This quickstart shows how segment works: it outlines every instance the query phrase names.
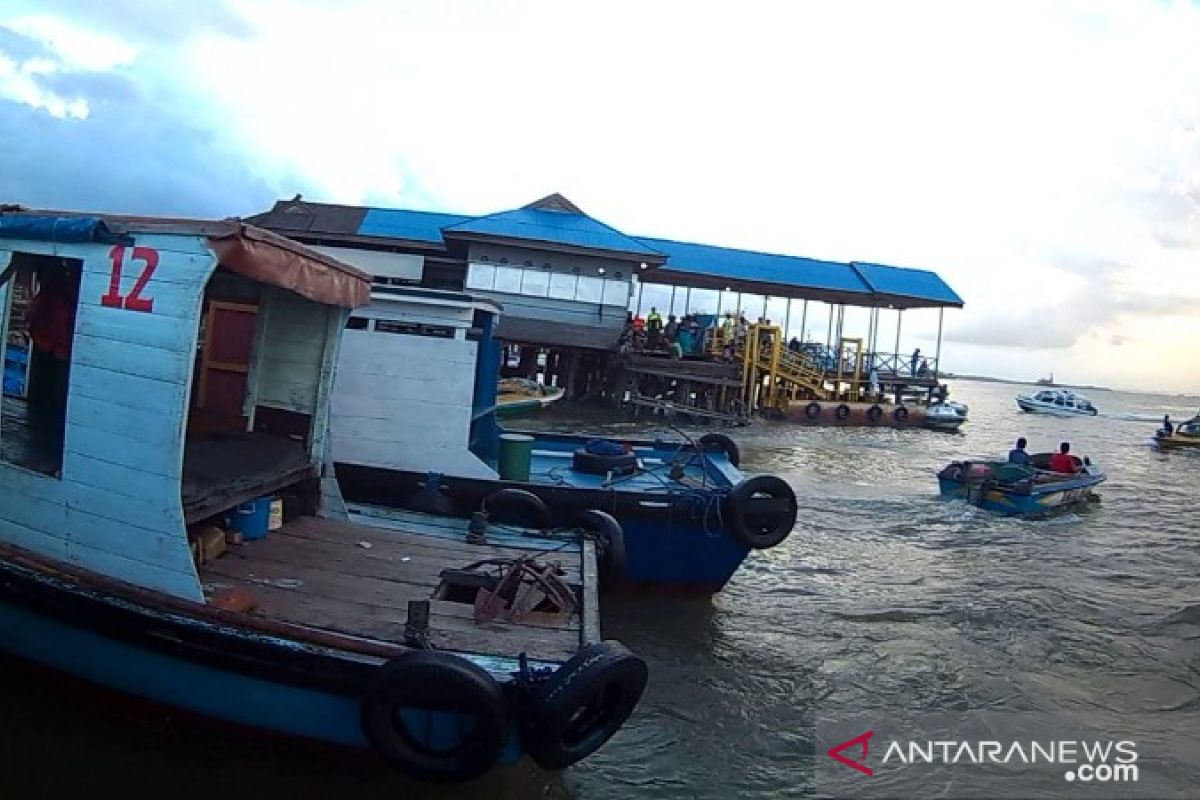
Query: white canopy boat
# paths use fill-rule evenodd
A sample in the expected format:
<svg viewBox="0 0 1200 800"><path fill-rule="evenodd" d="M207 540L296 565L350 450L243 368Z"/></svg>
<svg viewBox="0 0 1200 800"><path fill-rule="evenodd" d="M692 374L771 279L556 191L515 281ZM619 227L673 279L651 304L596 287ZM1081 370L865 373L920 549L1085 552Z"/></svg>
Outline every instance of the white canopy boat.
<svg viewBox="0 0 1200 800"><path fill-rule="evenodd" d="M1083 415L1095 416L1098 412L1090 400L1069 390L1063 389L1042 390L1033 395L1021 394L1016 396L1016 402L1022 411L1033 413L1043 413L1062 416Z"/></svg>

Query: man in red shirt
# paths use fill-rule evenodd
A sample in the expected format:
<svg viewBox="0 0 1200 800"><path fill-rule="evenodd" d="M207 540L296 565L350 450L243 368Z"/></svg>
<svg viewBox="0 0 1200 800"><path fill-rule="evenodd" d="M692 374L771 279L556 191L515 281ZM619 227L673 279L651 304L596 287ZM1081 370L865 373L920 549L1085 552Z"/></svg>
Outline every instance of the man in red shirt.
<svg viewBox="0 0 1200 800"><path fill-rule="evenodd" d="M1054 472L1073 474L1078 472L1074 459L1069 454L1070 447L1069 443L1063 442L1060 446L1060 451L1052 455L1049 462L1049 469Z"/></svg>

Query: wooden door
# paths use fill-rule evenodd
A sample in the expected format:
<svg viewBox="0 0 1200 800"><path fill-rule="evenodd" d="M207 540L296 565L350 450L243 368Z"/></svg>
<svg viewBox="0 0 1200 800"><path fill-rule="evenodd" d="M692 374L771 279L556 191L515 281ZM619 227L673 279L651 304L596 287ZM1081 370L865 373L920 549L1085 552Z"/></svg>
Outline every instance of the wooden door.
<svg viewBox="0 0 1200 800"><path fill-rule="evenodd" d="M205 428L245 430L248 423L244 413L248 374L252 356L257 318L257 306L221 301L209 301L201 357L197 407L203 418Z"/></svg>

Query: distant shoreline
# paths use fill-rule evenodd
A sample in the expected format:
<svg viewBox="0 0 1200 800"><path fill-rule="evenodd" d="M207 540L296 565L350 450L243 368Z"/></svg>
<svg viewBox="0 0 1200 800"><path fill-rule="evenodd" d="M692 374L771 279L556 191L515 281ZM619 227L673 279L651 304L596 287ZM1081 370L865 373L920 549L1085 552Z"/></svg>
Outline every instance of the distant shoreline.
<svg viewBox="0 0 1200 800"><path fill-rule="evenodd" d="M988 376L961 374L943 372L940 377L1016 385L1040 386L1036 381L1008 379ZM1110 387L1059 383L1044 388L1062 388L1079 389L1093 391L1113 391Z"/></svg>

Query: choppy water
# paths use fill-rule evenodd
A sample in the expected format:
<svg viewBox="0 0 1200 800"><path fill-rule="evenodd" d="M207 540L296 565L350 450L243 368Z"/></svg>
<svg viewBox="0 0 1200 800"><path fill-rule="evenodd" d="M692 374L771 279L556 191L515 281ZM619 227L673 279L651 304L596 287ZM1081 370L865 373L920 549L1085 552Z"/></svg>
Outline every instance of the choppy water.
<svg viewBox="0 0 1200 800"><path fill-rule="evenodd" d="M815 429L764 423L734 432L742 446L744 470L779 472L795 486L803 513L795 532L781 548L754 555L723 593L711 600L635 596L606 604L605 635L622 639L651 663L651 684L631 724L597 755L562 775L548 775L525 763L464 787L422 787L397 778L367 759L347 764L333 756L190 731L170 720L132 721L91 707L5 666L0 671L7 690L0 698L0 784L57 793L75 788L126 788L141 794L190 792L272 796L605 797L800 797L823 793L814 749L815 725L885 709L915 714L979 709L1024 716L1031 736L1052 738L1079 727L1138 742L1139 754L1173 796L1200 796L1200 521L1196 498L1200 453L1159 453L1147 444L1164 411L1179 419L1200 409L1200 399L1090 391L1101 417L1061 419L1020 414L1011 400L1020 387L956 380L953 398L971 405L971 421L960 435L881 429ZM1063 439L1110 471L1100 505L1042 521L1009 520L937 498L934 471L951 458L1005 453L1018 434L1030 438L1030 451L1050 449ZM563 415L538 420L539 425L621 431L653 428ZM997 783L992 796L1024 797L1021 785Z"/></svg>

